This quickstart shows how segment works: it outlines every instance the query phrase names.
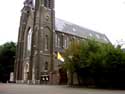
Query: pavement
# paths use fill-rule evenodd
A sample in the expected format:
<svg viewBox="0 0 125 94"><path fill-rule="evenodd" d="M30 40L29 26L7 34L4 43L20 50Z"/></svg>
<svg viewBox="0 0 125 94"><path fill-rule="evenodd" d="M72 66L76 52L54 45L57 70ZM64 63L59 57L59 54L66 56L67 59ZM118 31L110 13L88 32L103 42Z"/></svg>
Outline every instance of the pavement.
<svg viewBox="0 0 125 94"><path fill-rule="evenodd" d="M0 84L0 94L125 94L125 90L113 90L97 89L81 88L73 88L65 86L51 85L33 85L17 84Z"/></svg>

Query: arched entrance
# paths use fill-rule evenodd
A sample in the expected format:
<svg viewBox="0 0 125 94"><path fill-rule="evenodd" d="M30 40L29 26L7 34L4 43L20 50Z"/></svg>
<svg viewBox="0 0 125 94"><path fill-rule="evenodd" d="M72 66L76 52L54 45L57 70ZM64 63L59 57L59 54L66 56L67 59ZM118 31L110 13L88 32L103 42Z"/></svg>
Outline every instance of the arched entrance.
<svg viewBox="0 0 125 94"><path fill-rule="evenodd" d="M59 73L60 79L59 80L59 84L64 85L62 84L67 84L67 74L66 70L65 70L62 68L59 69Z"/></svg>
<svg viewBox="0 0 125 94"><path fill-rule="evenodd" d="M28 80L29 68L29 63L25 63L27 64L24 64L24 76L23 77L24 81L27 81Z"/></svg>

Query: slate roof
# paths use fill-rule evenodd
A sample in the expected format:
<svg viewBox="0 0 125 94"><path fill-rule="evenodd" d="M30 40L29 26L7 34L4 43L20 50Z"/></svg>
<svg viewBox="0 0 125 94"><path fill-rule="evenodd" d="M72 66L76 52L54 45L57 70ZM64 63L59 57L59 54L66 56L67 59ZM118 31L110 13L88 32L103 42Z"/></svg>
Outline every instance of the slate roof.
<svg viewBox="0 0 125 94"><path fill-rule="evenodd" d="M110 42L108 38L107 38L105 34L103 34L96 32L92 30L90 30L88 29L77 25L63 20L56 18L55 21L55 27L56 31L62 32L70 34L83 38L85 38L89 39L87 38L91 39L91 38L96 40L97 41L105 43L109 43Z"/></svg>

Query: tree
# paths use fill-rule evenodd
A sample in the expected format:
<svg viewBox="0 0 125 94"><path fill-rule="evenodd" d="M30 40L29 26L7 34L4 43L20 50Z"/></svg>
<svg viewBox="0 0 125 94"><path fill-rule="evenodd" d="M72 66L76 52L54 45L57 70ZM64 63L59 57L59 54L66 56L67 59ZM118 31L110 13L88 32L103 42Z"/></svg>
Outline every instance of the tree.
<svg viewBox="0 0 125 94"><path fill-rule="evenodd" d="M80 58L79 60L80 46L80 45L78 41L75 40L71 42L68 48L69 49L66 49L64 54L65 58L63 59L65 59L64 68L69 72L70 78L70 83L68 84L73 85L73 78L74 72L76 72L78 68ZM78 78L79 81L79 76ZM78 76L80 75L76 75Z"/></svg>
<svg viewBox="0 0 125 94"><path fill-rule="evenodd" d="M85 41L79 41L81 42L75 41L71 42L68 48L68 49L65 50L65 64L64 64L66 69L70 72L71 84L72 86L73 82L73 77L74 71L77 75L77 79L78 78L79 85L81 84L80 79L82 79L82 85L84 81L84 85L86 81L87 82L86 80L90 78L93 75L91 75L95 70L96 72L96 65L100 65L99 64L102 59L102 57L100 57L100 52L103 52L99 49L101 46L101 44L96 42L95 40L89 40Z"/></svg>
<svg viewBox="0 0 125 94"><path fill-rule="evenodd" d="M104 79L106 79L108 81L107 85L109 85L111 87L119 87L124 86L125 88L125 80L124 82L125 77L123 76L125 72L125 53L123 52L119 46L115 48L114 46L108 46L106 50L107 52L106 56L107 56L105 59L105 68L106 74L105 72L106 76L105 74Z"/></svg>
<svg viewBox="0 0 125 94"><path fill-rule="evenodd" d="M13 72L14 70L14 64L15 56L16 48L16 44L13 42L8 42L0 46L0 75L1 73L0 81L5 82L8 80L9 80L10 72Z"/></svg>
<svg viewBox="0 0 125 94"><path fill-rule="evenodd" d="M71 42L69 46L65 51L65 61L64 66L70 73L70 77L71 83L69 84L73 85L73 74L76 73L77 73L77 77L80 84L81 83L83 85L89 85L94 84L95 86L108 87L125 87L125 77L123 76L125 73L125 54L119 46L118 47L114 47L112 44L108 44L100 43L94 40L88 40L79 42L75 41Z"/></svg>

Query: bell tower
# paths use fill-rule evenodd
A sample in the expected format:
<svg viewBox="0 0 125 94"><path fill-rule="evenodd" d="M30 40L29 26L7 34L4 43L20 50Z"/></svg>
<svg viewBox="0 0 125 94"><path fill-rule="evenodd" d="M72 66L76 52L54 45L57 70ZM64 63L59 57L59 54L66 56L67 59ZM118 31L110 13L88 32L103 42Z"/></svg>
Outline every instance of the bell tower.
<svg viewBox="0 0 125 94"><path fill-rule="evenodd" d="M24 2L24 6L21 11L20 23L18 37L17 45L16 54L16 58L14 66L14 79L17 83L21 83L23 78L23 65L25 60L24 59L24 52L26 48L25 45L26 41L26 37L25 36L26 30L30 15L31 15L33 9L32 4L32 0L25 0Z"/></svg>
<svg viewBox="0 0 125 94"><path fill-rule="evenodd" d="M34 82L39 84L40 83L50 83L51 75L52 70L53 72L53 35L55 28L55 15L54 4L54 0L33 0L34 4L34 14L33 33L32 40L31 55L29 76L29 80L34 81Z"/></svg>

